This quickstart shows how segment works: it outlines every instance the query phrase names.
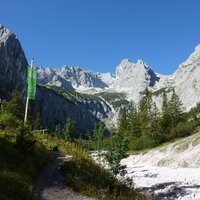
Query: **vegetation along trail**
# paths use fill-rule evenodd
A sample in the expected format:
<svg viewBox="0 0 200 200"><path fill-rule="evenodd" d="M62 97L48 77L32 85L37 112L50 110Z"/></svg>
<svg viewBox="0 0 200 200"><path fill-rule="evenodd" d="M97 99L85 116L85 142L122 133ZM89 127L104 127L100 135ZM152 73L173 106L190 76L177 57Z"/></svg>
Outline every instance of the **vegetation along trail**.
<svg viewBox="0 0 200 200"><path fill-rule="evenodd" d="M64 200L92 200L91 198L85 197L73 191L72 190L71 188L67 187L67 184L63 175L60 169L61 167L67 159L67 156L63 155L58 152L53 152L54 160L51 164L44 168L38 179L36 188L37 194L37 200Z"/></svg>

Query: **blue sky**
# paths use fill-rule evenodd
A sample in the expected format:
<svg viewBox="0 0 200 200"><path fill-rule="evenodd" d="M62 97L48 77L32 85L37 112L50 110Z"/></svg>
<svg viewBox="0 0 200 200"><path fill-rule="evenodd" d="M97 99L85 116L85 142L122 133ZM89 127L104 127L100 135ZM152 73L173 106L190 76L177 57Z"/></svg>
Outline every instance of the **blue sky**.
<svg viewBox="0 0 200 200"><path fill-rule="evenodd" d="M36 64L42 66L56 67L65 65L74 66L80 66L84 68L100 72L109 72L114 73L116 66L120 63L123 58L128 58L135 63L139 59L144 60L154 71L165 74L169 74L173 73L180 63L183 62L200 42L200 0L28 0L7 0L1 2L0 23L14 32L20 40L28 61L34 56Z"/></svg>

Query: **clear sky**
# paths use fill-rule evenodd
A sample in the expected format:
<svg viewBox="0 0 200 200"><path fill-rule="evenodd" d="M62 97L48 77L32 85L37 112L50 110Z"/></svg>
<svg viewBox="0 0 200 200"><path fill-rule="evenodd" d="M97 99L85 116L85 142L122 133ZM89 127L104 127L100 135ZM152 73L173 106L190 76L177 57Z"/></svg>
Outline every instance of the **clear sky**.
<svg viewBox="0 0 200 200"><path fill-rule="evenodd" d="M122 59L127 58L134 62L140 59L144 60L154 71L165 74L169 74L173 73L180 63L183 62L200 42L200 0L9 0L3 1L0 1L0 23L11 30L19 37L29 63L32 55L35 59L36 64L41 66L58 67L65 65L74 66L80 66L84 68L100 72L109 72L114 73L116 66L120 63Z"/></svg>

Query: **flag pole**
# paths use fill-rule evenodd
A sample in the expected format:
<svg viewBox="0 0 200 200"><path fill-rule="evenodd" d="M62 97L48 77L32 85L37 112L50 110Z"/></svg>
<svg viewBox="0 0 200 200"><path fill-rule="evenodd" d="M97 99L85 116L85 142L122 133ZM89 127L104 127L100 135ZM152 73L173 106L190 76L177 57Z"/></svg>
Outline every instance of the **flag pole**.
<svg viewBox="0 0 200 200"><path fill-rule="evenodd" d="M27 98L26 103L25 112L24 123L26 123L27 119L28 107L29 101L28 94L28 90L27 93ZM33 69L33 64L34 58L32 58L31 61L31 69ZM28 75L29 75L29 74L28 73Z"/></svg>

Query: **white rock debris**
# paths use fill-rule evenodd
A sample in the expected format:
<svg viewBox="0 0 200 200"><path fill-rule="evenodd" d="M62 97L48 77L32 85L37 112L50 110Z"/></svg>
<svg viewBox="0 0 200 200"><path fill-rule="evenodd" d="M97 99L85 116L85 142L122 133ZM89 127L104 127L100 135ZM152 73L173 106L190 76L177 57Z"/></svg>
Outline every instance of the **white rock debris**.
<svg viewBox="0 0 200 200"><path fill-rule="evenodd" d="M156 199L187 200L191 199L196 200L200 200L200 132L196 134L183 139L163 147L154 149L148 152L148 153L129 156L128 158L122 160L122 164L127 166L127 173L126 177L132 178L135 187L141 189L141 190L150 194Z"/></svg>

